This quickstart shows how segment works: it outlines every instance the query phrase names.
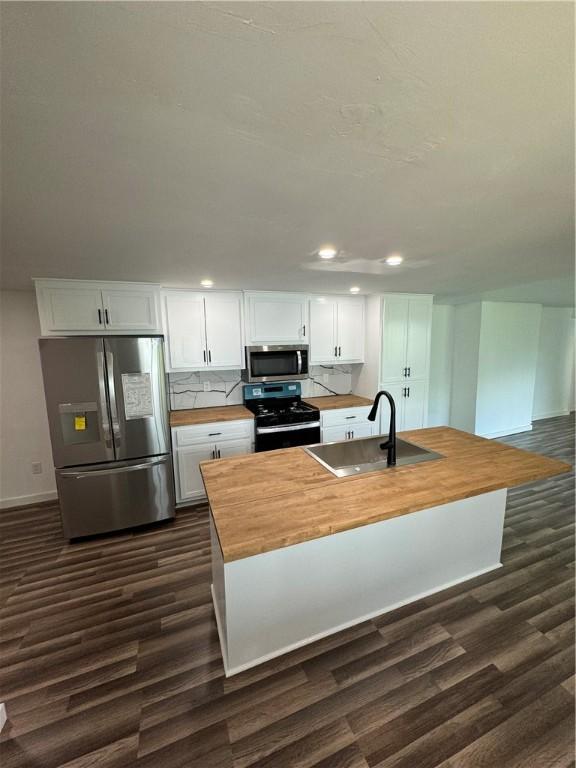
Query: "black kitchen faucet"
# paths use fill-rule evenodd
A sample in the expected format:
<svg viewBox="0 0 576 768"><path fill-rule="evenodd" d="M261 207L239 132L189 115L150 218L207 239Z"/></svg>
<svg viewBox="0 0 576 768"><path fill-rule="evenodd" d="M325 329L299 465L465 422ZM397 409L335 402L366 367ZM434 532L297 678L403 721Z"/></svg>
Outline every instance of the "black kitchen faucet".
<svg viewBox="0 0 576 768"><path fill-rule="evenodd" d="M367 418L371 421L375 421L380 399L383 395L388 399L390 406L390 418L388 434L388 440L380 444L380 448L387 451L387 465L392 466L396 465L396 411L394 399L388 391L379 391L376 396L370 412Z"/></svg>

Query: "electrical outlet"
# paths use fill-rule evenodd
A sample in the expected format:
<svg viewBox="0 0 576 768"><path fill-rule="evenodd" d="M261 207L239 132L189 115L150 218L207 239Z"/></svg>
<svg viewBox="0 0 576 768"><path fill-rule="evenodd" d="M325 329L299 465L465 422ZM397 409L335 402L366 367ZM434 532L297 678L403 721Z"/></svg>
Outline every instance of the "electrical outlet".
<svg viewBox="0 0 576 768"><path fill-rule="evenodd" d="M211 388L210 382L209 381L205 381L203 384L204 393L205 392L210 392Z"/></svg>
<svg viewBox="0 0 576 768"><path fill-rule="evenodd" d="M42 474L42 466L41 462L32 462L31 464L31 468L32 474Z"/></svg>

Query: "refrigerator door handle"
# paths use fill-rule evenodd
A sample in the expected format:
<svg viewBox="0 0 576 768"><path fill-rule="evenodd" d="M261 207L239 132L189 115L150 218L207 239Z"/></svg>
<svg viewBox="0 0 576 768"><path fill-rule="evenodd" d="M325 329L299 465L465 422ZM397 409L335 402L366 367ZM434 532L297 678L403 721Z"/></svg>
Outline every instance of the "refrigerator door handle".
<svg viewBox="0 0 576 768"><path fill-rule="evenodd" d="M85 471L61 471L59 477L79 479L91 477L108 475L143 470L159 464L166 463L169 457L161 457L154 460L132 465Z"/></svg>
<svg viewBox="0 0 576 768"><path fill-rule="evenodd" d="M122 436L118 416L115 387L114 370L114 357L112 352L108 350L106 352L106 360L108 376L108 388L110 407L110 412L112 423L113 434L116 445L120 445Z"/></svg>
<svg viewBox="0 0 576 768"><path fill-rule="evenodd" d="M99 381L99 391L101 423L102 431L105 443L108 448L112 447L110 424L108 416L108 408L106 396L105 379L104 352L100 350L96 353Z"/></svg>

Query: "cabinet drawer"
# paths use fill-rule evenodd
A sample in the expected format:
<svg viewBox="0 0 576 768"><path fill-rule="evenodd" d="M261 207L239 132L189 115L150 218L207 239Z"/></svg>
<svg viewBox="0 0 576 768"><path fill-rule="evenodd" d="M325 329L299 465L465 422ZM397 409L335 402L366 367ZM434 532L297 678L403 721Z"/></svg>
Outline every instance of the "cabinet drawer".
<svg viewBox="0 0 576 768"><path fill-rule="evenodd" d="M217 422L199 425L176 427L172 429L173 443L176 448L200 443L215 442L245 438L253 440L253 420L239 420L237 421Z"/></svg>
<svg viewBox="0 0 576 768"><path fill-rule="evenodd" d="M352 425L355 423L366 422L370 410L370 406L358 407L339 409L321 412L321 418L322 428L326 428L334 426L347 425Z"/></svg>

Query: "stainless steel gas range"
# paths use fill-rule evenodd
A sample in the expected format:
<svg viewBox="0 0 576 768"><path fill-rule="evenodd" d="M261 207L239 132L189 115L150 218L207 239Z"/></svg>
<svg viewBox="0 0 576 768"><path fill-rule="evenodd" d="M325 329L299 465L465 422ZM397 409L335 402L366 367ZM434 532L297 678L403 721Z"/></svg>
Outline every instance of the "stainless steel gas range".
<svg viewBox="0 0 576 768"><path fill-rule="evenodd" d="M271 384L248 385L244 386L244 405L255 414L255 451L258 452L312 444L320 442L320 417L319 410L301 400L301 384L297 382L280 382Z"/></svg>

